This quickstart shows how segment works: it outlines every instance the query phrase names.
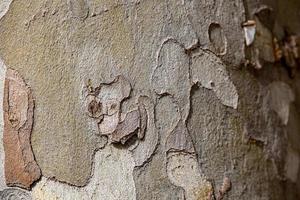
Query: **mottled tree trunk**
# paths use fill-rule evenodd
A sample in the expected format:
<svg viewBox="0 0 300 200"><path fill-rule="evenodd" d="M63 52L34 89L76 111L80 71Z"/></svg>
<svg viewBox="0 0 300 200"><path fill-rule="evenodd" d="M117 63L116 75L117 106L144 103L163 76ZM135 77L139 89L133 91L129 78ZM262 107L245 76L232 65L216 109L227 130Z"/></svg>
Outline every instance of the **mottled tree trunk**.
<svg viewBox="0 0 300 200"><path fill-rule="evenodd" d="M53 200L200 200L242 199L251 200L295 200L300 199L300 46L300 2L296 0L91 0L0 0L0 102L0 193L0 199Z"/></svg>

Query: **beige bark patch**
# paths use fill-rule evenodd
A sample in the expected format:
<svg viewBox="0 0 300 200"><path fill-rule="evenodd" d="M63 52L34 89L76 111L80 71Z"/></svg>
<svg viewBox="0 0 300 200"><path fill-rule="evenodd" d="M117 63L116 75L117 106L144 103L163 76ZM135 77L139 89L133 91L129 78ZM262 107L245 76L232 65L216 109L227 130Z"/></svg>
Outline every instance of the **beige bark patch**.
<svg viewBox="0 0 300 200"><path fill-rule="evenodd" d="M175 152L167 155L167 170L168 176L172 183L180 187L184 188L185 192L185 200L207 200L211 199L211 197L213 190L211 183L207 181L203 174L201 172L198 166L196 155L187 153L179 152Z"/></svg>
<svg viewBox="0 0 300 200"><path fill-rule="evenodd" d="M17 186L22 188L29 189L34 182L40 178L41 172L34 158L30 141L33 122L33 118L34 102L31 90L26 84L18 72L14 70L8 69L6 75L3 106L4 112L4 134L3 138L5 154L5 172L6 184L9 186Z"/></svg>
<svg viewBox="0 0 300 200"><path fill-rule="evenodd" d="M200 50L199 54L194 56L192 60L191 68L192 80L195 83L200 83L202 87L213 90L215 93L218 99L220 99L221 103L232 108L236 109L238 105L238 93L236 87L230 79L229 75L226 69L226 65L215 55L209 52Z"/></svg>
<svg viewBox="0 0 300 200"><path fill-rule="evenodd" d="M72 13L72 16L77 18L84 19L88 16L89 10L88 4L87 0L69 0L69 6Z"/></svg>

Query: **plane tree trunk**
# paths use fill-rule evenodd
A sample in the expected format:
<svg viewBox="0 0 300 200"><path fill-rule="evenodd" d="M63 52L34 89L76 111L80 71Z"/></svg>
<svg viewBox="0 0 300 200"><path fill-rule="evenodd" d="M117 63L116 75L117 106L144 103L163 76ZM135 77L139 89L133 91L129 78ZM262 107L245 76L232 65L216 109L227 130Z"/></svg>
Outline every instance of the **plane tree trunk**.
<svg viewBox="0 0 300 200"><path fill-rule="evenodd" d="M210 200L214 199L295 200L300 198L300 122L300 3L296 0L213 0L209 1L191 0L42 0L38 1L22 0L0 0L0 117L0 199L75 200L105 199L110 200L151 200L155 199L170 200Z"/></svg>

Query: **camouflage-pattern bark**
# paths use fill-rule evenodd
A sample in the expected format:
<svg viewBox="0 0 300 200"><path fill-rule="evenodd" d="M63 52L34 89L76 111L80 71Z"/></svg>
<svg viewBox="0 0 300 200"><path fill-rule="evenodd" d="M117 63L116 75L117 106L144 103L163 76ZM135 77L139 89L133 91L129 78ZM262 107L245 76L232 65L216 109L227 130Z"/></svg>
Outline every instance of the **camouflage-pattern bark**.
<svg viewBox="0 0 300 200"><path fill-rule="evenodd" d="M295 200L300 198L299 148L300 134L300 99L300 55L300 4L298 0L214 0L210 1L190 0L64 0L1 0L0 5L0 102L0 157L0 197L4 198L49 200L100 199L144 199L178 199L183 200L216 199ZM12 69L18 72L18 80L23 80L21 86L14 87L12 99L5 83ZM9 152L19 140L23 142L20 149L16 148L16 155ZM21 116L7 117L11 106ZM17 129L13 134L7 126L10 122ZM30 167L28 172L27 163L35 163L34 170ZM35 107L29 103L34 99ZM42 176L39 180L38 168ZM26 134L20 134L24 128ZM24 98L26 92L29 98Z"/></svg>

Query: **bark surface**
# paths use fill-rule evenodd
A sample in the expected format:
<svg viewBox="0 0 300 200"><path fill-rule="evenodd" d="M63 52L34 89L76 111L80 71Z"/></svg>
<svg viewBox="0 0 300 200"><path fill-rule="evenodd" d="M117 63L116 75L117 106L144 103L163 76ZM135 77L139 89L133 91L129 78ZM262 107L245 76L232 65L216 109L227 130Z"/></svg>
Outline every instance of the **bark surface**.
<svg viewBox="0 0 300 200"><path fill-rule="evenodd" d="M298 0L213 0L209 1L191 0L41 0L37 1L23 0L0 0L0 103L0 166L0 199L72 200L125 199L151 200L155 199L170 200L210 200L214 199L295 200L300 198L300 71L300 4Z"/></svg>

